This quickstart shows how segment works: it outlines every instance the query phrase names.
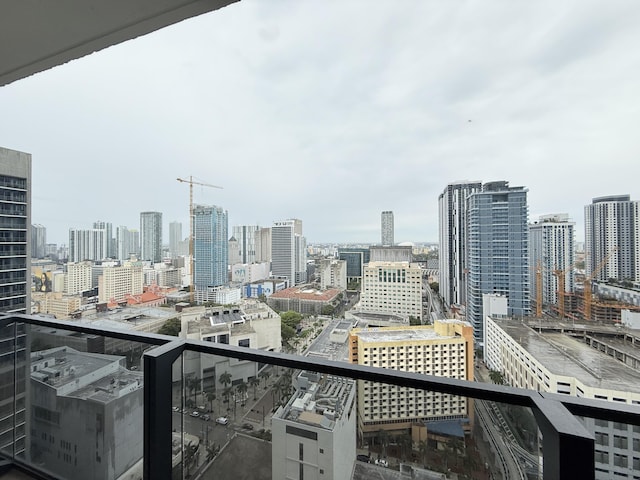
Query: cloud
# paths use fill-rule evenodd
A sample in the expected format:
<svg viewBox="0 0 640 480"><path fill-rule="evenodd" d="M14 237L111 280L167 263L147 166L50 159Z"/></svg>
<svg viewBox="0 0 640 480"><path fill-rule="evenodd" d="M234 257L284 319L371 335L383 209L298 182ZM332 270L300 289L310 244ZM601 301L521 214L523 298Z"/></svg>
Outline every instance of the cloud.
<svg viewBox="0 0 640 480"><path fill-rule="evenodd" d="M409 241L437 240L437 198L447 184L462 178L489 180L504 179L528 187L531 212L568 212L582 229L583 206L600 194L628 193L640 200L637 184L639 147L635 139L639 117L640 61L631 46L640 43L640 6L630 2L540 2L524 4L457 2L332 2L320 4L288 1L269 3L245 1L102 51L0 89L0 145L33 153L34 221L48 226L50 241L64 243L68 228L87 226L99 218L136 228L141 210L162 210L165 223L175 219L187 224L188 190L174 178L194 175L225 190L196 189L196 200L228 208L231 225L258 223L265 225L282 218L301 217L309 241L378 242L380 210L393 209L396 215L396 238Z"/></svg>

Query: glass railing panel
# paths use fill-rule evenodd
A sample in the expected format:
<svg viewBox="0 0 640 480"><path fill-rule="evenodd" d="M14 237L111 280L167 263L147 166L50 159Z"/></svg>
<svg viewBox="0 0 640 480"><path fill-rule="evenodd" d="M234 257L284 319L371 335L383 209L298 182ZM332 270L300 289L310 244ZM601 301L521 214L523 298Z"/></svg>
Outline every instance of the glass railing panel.
<svg viewBox="0 0 640 480"><path fill-rule="evenodd" d="M179 476L173 478L188 478L200 475L204 478L299 478L302 471L302 478L350 478L354 468L359 478L375 478L377 470L388 469L416 476L457 474L458 478L481 479L510 475L514 478L536 478L540 475L539 440L537 425L529 409L436 392L419 390L296 369L205 354L186 352L176 364L182 366L182 380L174 378L174 388L183 394L174 403L174 438L181 442Z"/></svg>
<svg viewBox="0 0 640 480"><path fill-rule="evenodd" d="M24 409L17 412L14 438L17 459L60 479L99 478L103 479L138 478L142 476L144 400L144 387L142 354L153 345L92 334L79 333L57 328L31 325L25 337L26 345L24 356L18 356L16 375L17 399L24 399Z"/></svg>

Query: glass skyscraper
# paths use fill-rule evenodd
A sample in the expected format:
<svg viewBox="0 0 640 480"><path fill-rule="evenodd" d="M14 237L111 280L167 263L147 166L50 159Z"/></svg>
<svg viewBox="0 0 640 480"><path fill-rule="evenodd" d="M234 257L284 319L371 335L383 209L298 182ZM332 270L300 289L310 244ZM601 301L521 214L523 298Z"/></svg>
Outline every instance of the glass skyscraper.
<svg viewBox="0 0 640 480"><path fill-rule="evenodd" d="M194 219L194 280L196 296L199 300L205 300L209 298L208 292L213 288L223 286L228 283L228 212L219 207L215 206L194 205L193 211Z"/></svg>
<svg viewBox="0 0 640 480"><path fill-rule="evenodd" d="M527 189L523 187L510 187L507 181L498 181L484 184L481 191L470 194L467 200L467 219L468 223L467 242L468 261L467 306L467 320L474 326L474 335L476 343L484 343L483 320L483 294L488 293L504 295L508 297L508 315L516 317L530 315L530 290L528 236L528 218Z"/></svg>
<svg viewBox="0 0 640 480"><path fill-rule="evenodd" d="M162 261L162 212L141 212L140 216L141 256L141 260L147 260L156 263Z"/></svg>

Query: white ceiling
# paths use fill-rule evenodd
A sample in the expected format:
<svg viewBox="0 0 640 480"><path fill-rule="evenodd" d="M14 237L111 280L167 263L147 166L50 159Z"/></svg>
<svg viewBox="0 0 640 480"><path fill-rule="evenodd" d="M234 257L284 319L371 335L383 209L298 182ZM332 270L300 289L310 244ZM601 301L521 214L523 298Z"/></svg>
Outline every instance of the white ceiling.
<svg viewBox="0 0 640 480"><path fill-rule="evenodd" d="M4 85L102 49L151 32L194 16L221 8L238 0L9 0L0 2L0 86Z"/></svg>

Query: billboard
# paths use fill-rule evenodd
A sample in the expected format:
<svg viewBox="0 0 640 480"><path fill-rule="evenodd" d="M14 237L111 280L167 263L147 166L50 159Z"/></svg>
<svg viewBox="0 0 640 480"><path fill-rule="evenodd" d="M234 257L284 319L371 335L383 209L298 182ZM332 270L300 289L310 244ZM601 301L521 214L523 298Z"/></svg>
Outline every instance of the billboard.
<svg viewBox="0 0 640 480"><path fill-rule="evenodd" d="M52 292L52 279L50 271L44 271L40 268L36 268L32 270L32 281L34 286L33 291L38 292Z"/></svg>

